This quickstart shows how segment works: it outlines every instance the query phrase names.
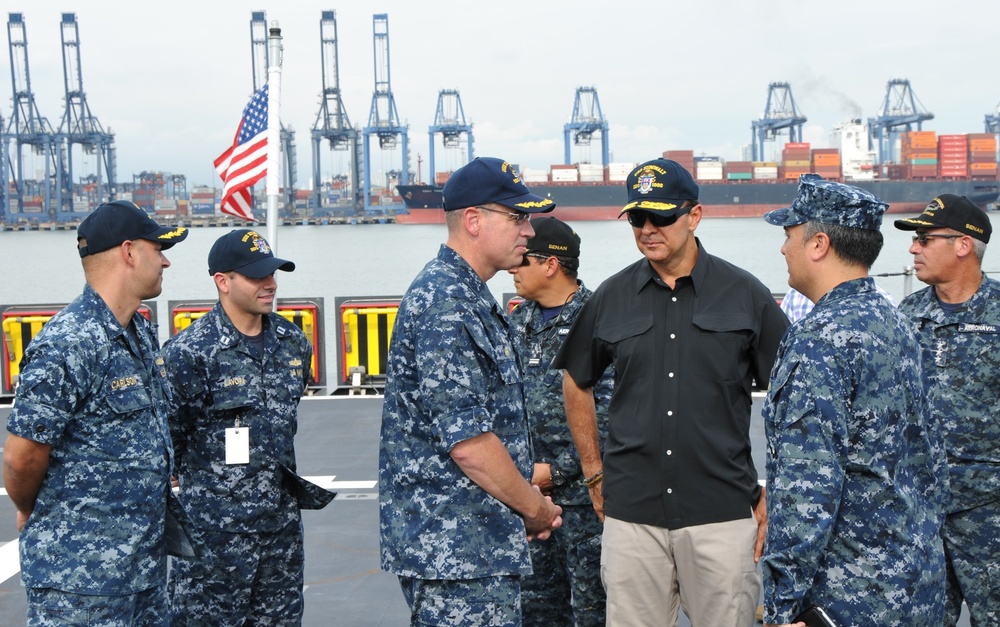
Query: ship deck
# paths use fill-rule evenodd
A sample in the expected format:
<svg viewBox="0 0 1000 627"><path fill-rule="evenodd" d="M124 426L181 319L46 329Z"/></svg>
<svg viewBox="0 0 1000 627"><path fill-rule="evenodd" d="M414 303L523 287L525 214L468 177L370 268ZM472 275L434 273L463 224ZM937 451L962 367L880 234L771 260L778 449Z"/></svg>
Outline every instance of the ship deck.
<svg viewBox="0 0 1000 627"><path fill-rule="evenodd" d="M306 562L305 573L305 613L303 623L306 627L334 625L349 627L401 627L409 624L409 614L395 576L379 570L377 478L381 396L351 397L307 397L300 405L299 426L296 442L298 469L301 474L337 492L337 497L323 510L304 512ZM25 626L25 595L18 576L15 510L5 491L0 496L0 626ZM754 463L763 474L765 443L762 422L759 418L761 397L755 394L751 435ZM10 407L0 407L0 424L6 425ZM682 615L680 627L689 627L690 623ZM965 617L958 625L969 627Z"/></svg>

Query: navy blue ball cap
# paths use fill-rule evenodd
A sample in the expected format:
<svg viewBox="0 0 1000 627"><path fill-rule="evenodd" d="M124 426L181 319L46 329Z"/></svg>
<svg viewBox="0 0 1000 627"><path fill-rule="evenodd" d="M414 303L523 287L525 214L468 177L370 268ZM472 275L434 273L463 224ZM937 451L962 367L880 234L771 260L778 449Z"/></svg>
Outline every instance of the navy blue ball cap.
<svg viewBox="0 0 1000 627"><path fill-rule="evenodd" d="M654 212L660 214L671 215L687 201L698 202L699 189L690 173L676 161L659 158L638 165L629 175L626 180L628 202L618 216L634 209Z"/></svg>
<svg viewBox="0 0 1000 627"><path fill-rule="evenodd" d="M915 231L919 229L948 228L968 235L985 243L989 243L992 231L991 223L987 214L966 197L949 194L942 194L932 200L918 217L896 220L894 224L895 228L906 231Z"/></svg>
<svg viewBox="0 0 1000 627"><path fill-rule="evenodd" d="M142 239L160 243L164 251L187 237L189 231L183 227L171 227L161 226L143 210L130 201L118 200L102 204L85 217L78 227L78 250L81 257L99 253L116 247L126 241ZM82 246L80 240L86 240Z"/></svg>
<svg viewBox="0 0 1000 627"><path fill-rule="evenodd" d="M296 268L293 262L275 257L267 241L256 231L249 229L236 229L219 238L213 245L208 256L209 275L234 271L247 277L257 279L269 276L277 270L292 271Z"/></svg>
<svg viewBox="0 0 1000 627"><path fill-rule="evenodd" d="M873 194L860 188L827 180L816 174L802 174L799 180L798 194L789 207L781 208L765 213L764 219L771 224L784 227L799 225L811 221L822 223L876 231L880 229L883 216L889 205Z"/></svg>
<svg viewBox="0 0 1000 627"><path fill-rule="evenodd" d="M578 234L567 224L554 217L542 217L531 221L535 236L527 240L527 252L531 252L570 258L578 258L580 254L580 246L581 240Z"/></svg>
<svg viewBox="0 0 1000 627"><path fill-rule="evenodd" d="M443 203L445 211L457 210L492 203L496 203L517 211L528 213L538 213L551 211L556 205L554 201L531 193L513 167L507 162L501 159L490 157L478 157L451 174L443 188Z"/></svg>

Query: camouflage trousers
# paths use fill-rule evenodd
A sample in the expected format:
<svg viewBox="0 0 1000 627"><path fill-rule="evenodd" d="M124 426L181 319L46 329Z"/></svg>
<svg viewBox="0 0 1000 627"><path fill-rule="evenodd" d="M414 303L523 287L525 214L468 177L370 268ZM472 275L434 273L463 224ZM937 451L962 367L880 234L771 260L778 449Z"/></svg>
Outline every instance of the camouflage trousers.
<svg viewBox="0 0 1000 627"><path fill-rule="evenodd" d="M114 596L77 594L49 588L27 588L27 625L42 627L63 627L70 625L101 627L165 627L169 624L166 598L162 585L138 593Z"/></svg>
<svg viewBox="0 0 1000 627"><path fill-rule="evenodd" d="M944 544L947 568L947 586L944 625L955 626L961 613L963 598L969 610L972 627L1000 626L1000 500L974 508L951 514L946 517L941 533Z"/></svg>
<svg viewBox="0 0 1000 627"><path fill-rule="evenodd" d="M605 624L606 597L600 574L601 540L603 526L590 502L582 505L563 505L563 523L547 541L533 541L529 545L533 574L521 578L523 622L525 626L550 627L596 626Z"/></svg>
<svg viewBox="0 0 1000 627"><path fill-rule="evenodd" d="M519 575L486 577L466 580L429 580L399 576L400 584L406 601L411 611L411 626L486 627L521 627Z"/></svg>
<svg viewBox="0 0 1000 627"><path fill-rule="evenodd" d="M211 552L208 558L171 558L168 588L170 598L172 626L187 626L235 627L244 625L301 626L304 603L303 598L304 556L302 524L299 518L279 532L259 533L229 533L200 529L200 534Z"/></svg>

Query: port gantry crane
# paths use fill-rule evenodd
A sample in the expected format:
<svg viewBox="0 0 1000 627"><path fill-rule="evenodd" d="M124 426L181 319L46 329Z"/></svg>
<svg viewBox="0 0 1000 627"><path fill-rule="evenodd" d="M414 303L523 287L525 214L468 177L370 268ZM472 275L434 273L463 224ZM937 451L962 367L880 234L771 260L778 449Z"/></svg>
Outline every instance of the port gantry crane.
<svg viewBox="0 0 1000 627"><path fill-rule="evenodd" d="M48 120L40 114L31 88L27 49L27 36L22 13L10 13L7 23L13 91L13 111L4 136L4 143L14 141L14 152L9 155L12 169L14 198L7 194L6 218L39 218L37 211L26 215L25 198L42 196L41 214L48 218L54 213L51 180L56 176L58 143L57 135ZM24 146L30 146L35 153L45 157L44 181L25 179Z"/></svg>
<svg viewBox="0 0 1000 627"><path fill-rule="evenodd" d="M887 84L886 95L876 117L868 119L870 149L876 149L878 166L893 162L895 158L895 144L901 131L912 131L915 124L917 130L921 130L923 122L933 119L934 115L924 109L915 96L907 79L890 79Z"/></svg>
<svg viewBox="0 0 1000 627"><path fill-rule="evenodd" d="M364 208L366 213L375 210L371 203L371 159L370 136L377 135L379 142L379 147L384 150L391 150L396 147L398 135L402 137L403 162L400 171L399 184L404 185L408 184L408 164L409 160L407 128L400 123L390 83L390 73L388 19L387 14L373 14L373 34L375 89L373 96L368 124L363 129L364 181Z"/></svg>
<svg viewBox="0 0 1000 627"><path fill-rule="evenodd" d="M352 126L342 100L342 94L339 81L339 64L337 26L335 10L322 11L320 25L322 88L320 108L311 131L312 143L312 163L313 181L312 204L315 211L321 208L321 165L320 146L323 139L327 139L331 150L349 150L351 156L350 179L350 188L352 195L352 205L356 210L360 178L359 165L361 158L359 151L358 130Z"/></svg>
<svg viewBox="0 0 1000 627"><path fill-rule="evenodd" d="M782 130L788 129L790 142L802 142L802 130L807 118L798 111L789 82L771 82L768 87L768 96L765 110L760 119L752 121L752 149L754 161L765 161L764 144L768 141L773 141Z"/></svg>
<svg viewBox="0 0 1000 627"><path fill-rule="evenodd" d="M594 86L588 87L578 87L576 91L573 111L571 121L564 126L565 165L572 164L571 145L584 146L589 146L593 134L599 131L601 135L602 157L602 166L606 168L610 160L609 140L608 133L609 125L602 113L597 92Z"/></svg>
<svg viewBox="0 0 1000 627"><path fill-rule="evenodd" d="M61 222L68 219L82 217L89 209L90 201L95 200L99 203L114 199L116 192L116 160L113 132L105 130L90 110L83 87L81 64L79 30L75 13L62 13L61 25L65 96L66 109L58 131L60 160L65 159L65 163L57 169L56 203L57 211L56 219ZM80 198L86 200L87 211L76 212L75 208L73 146L80 146L82 155L97 155L97 169L88 182L96 188L94 194L88 197L82 184L79 189Z"/></svg>
<svg viewBox="0 0 1000 627"><path fill-rule="evenodd" d="M438 132L442 135L442 147L447 148L456 148L460 146L460 140L463 133L467 135L467 162L474 160L474 138L471 124L467 124L459 92L455 90L444 89L439 92L434 122L429 128L429 180L433 185L436 176L435 161L435 137Z"/></svg>
<svg viewBox="0 0 1000 627"><path fill-rule="evenodd" d="M269 32L265 11L252 11L250 24L251 38L253 85L254 94L268 82L269 55L268 36ZM283 198L287 212L294 212L294 206L297 164L296 148L293 129L281 122L279 134L282 154L282 170L280 178L284 194Z"/></svg>
<svg viewBox="0 0 1000 627"><path fill-rule="evenodd" d="M986 114L984 122L985 128L985 132L994 134L996 136L1000 136L1000 104L998 104L993 114Z"/></svg>

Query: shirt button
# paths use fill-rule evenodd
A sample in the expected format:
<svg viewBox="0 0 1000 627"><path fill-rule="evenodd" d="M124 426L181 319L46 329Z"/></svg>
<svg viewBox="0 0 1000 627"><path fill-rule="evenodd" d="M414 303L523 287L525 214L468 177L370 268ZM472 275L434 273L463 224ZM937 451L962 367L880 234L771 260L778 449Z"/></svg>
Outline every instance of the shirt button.
<svg viewBox="0 0 1000 627"><path fill-rule="evenodd" d="M672 455L672 450L667 450L665 454L669 456Z"/></svg>
<svg viewBox="0 0 1000 627"><path fill-rule="evenodd" d="M668 377L672 378L674 377L674 373L670 372L672 373L668 373Z"/></svg>
<svg viewBox="0 0 1000 627"><path fill-rule="evenodd" d="M669 335L670 339L675 339L676 337L676 335L672 333Z"/></svg>
<svg viewBox="0 0 1000 627"><path fill-rule="evenodd" d="M666 490L667 494L672 494L672 490L673 489L669 488Z"/></svg>
<svg viewBox="0 0 1000 627"><path fill-rule="evenodd" d="M671 301L675 302L677 301L677 297L672 297Z"/></svg>
<svg viewBox="0 0 1000 627"><path fill-rule="evenodd" d="M668 410L667 413L668 416L672 416L673 414L672 410Z"/></svg>

